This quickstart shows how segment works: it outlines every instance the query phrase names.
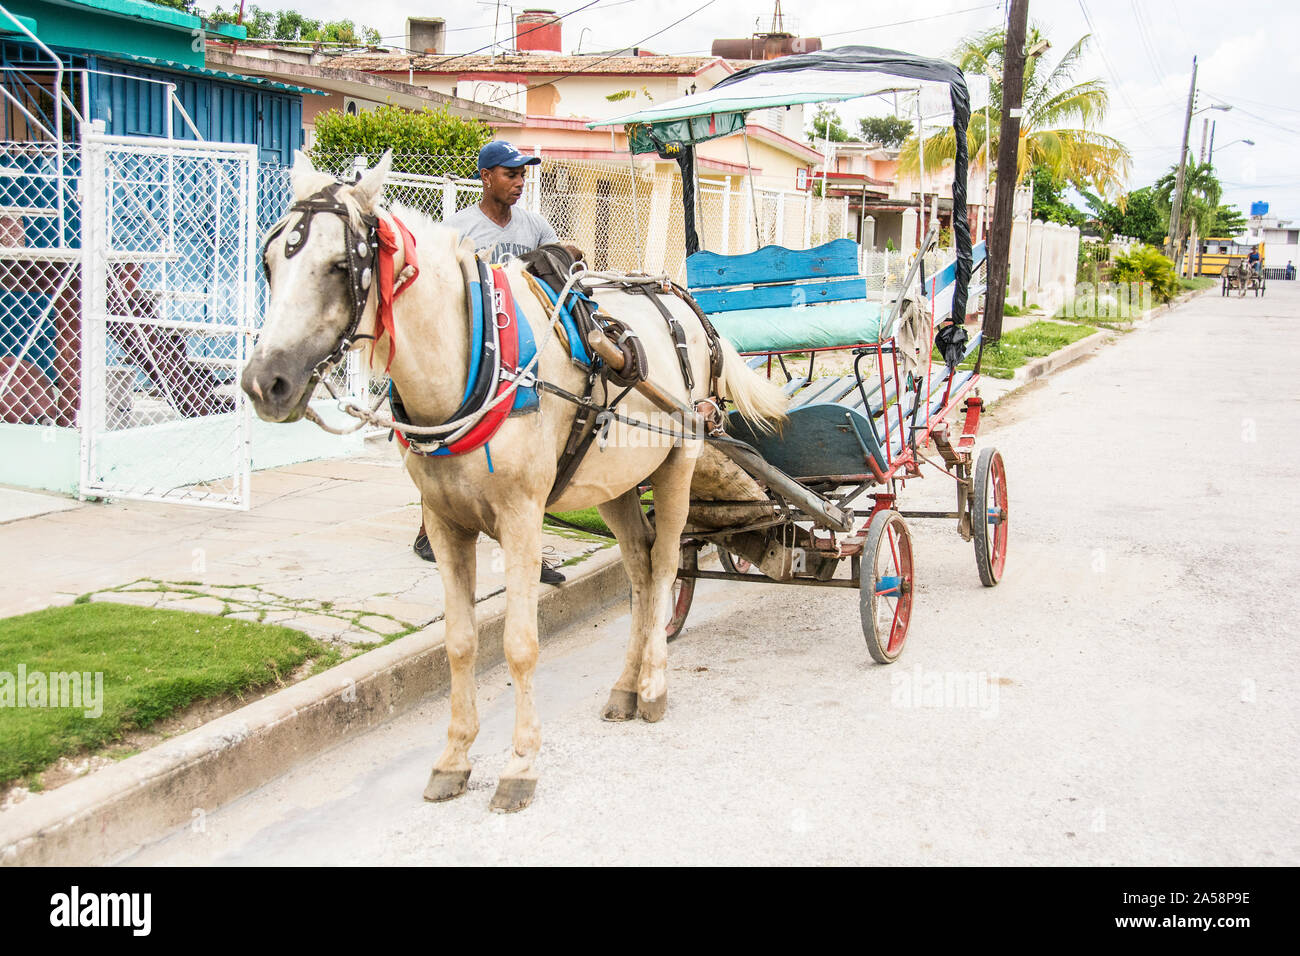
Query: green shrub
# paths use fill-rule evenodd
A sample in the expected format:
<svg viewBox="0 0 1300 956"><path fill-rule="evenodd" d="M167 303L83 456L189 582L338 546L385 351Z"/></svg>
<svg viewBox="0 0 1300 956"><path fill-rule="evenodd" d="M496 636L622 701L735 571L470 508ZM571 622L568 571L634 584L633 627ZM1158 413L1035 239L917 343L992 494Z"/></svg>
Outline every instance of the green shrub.
<svg viewBox="0 0 1300 956"><path fill-rule="evenodd" d="M1161 302L1169 302L1180 290L1172 261L1153 247L1144 245L1137 247L1127 254L1116 256L1110 280L1115 282L1144 283L1150 286L1154 298Z"/></svg>
<svg viewBox="0 0 1300 956"><path fill-rule="evenodd" d="M477 155L482 146L493 139L493 131L486 123L454 116L447 110L408 111L392 105L383 105L372 111L364 111L351 115L335 110L324 112L315 118L315 141L311 152L313 161L326 168L341 157L365 156L372 164L388 149L394 150L394 171L450 173L467 178L477 178ZM441 161L437 170L429 168L430 156L455 158Z"/></svg>

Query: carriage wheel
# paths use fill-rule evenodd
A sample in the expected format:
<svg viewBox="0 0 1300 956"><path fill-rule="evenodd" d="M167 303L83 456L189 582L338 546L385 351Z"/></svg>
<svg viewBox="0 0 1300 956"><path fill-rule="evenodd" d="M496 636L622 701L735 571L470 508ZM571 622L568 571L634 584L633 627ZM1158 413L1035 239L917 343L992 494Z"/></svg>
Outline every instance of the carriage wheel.
<svg viewBox="0 0 1300 956"><path fill-rule="evenodd" d="M986 448L981 453L976 465L972 509L972 525L974 546L980 578L985 587L996 586L1003 574L1007 547L1008 525L1008 498L1005 471L1001 455L993 448Z"/></svg>
<svg viewBox="0 0 1300 956"><path fill-rule="evenodd" d="M738 555L733 555L719 546L718 551L719 559L724 571L733 574L749 574L753 569L752 563Z"/></svg>
<svg viewBox="0 0 1300 956"><path fill-rule="evenodd" d="M888 664L897 659L904 647L911 613L913 596L913 561L911 536L902 516L893 511L883 511L872 519L863 552L859 579L861 619L864 635L870 655L877 663Z"/></svg>
<svg viewBox="0 0 1300 956"><path fill-rule="evenodd" d="M692 603L696 579L692 577L683 578L679 576L672 585L670 604L672 611L667 628L667 640L672 641L681 634ZM684 546L681 550L680 569L695 571L698 567L698 546Z"/></svg>

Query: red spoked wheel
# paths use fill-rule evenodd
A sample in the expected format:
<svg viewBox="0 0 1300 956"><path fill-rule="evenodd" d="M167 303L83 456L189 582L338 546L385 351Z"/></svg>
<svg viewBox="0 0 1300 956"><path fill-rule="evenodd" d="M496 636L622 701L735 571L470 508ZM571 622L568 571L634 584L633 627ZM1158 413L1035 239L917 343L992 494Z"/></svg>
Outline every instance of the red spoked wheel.
<svg viewBox="0 0 1300 956"><path fill-rule="evenodd" d="M908 529L901 515L894 511L882 511L872 519L862 555L859 579L861 617L864 635L870 655L878 664L889 664L896 660L903 650L910 620L914 590L912 540Z"/></svg>
<svg viewBox="0 0 1300 956"><path fill-rule="evenodd" d="M718 551L719 561L724 571L733 574L744 574L757 573L752 564L746 559L738 555L734 555L719 546Z"/></svg>
<svg viewBox="0 0 1300 956"><path fill-rule="evenodd" d="M1007 485L1004 464L999 452L993 448L985 448L980 454L975 468L971 522L978 570L982 583L987 587L996 586L1003 575L1007 549L1009 512Z"/></svg>
<svg viewBox="0 0 1300 956"><path fill-rule="evenodd" d="M667 626L667 640L672 641L681 634L693 600L696 578L680 576L673 582L670 602L671 610L670 620ZM681 549L680 569L695 571L698 567L698 547L686 546Z"/></svg>

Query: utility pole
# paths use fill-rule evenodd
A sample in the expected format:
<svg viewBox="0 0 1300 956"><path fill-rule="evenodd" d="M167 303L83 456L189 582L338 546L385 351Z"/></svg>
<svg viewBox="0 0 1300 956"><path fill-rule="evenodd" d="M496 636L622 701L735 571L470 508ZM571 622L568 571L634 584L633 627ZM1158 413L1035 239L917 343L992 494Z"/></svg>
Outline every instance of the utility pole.
<svg viewBox="0 0 1300 956"><path fill-rule="evenodd" d="M1004 53L1000 139L997 160L997 186L989 238L989 256L985 314L983 328L984 342L990 344L999 340L1001 335L1009 268L1009 255L1014 195L1018 177L1018 157L1023 95L1028 0L1011 0L1008 15Z"/></svg>
<svg viewBox="0 0 1300 956"><path fill-rule="evenodd" d="M1203 121L1203 125L1199 158L1199 163L1204 164L1206 157L1206 147L1210 120L1208 116Z"/></svg>
<svg viewBox="0 0 1300 956"><path fill-rule="evenodd" d="M1185 121L1170 218L1168 238L1165 249L1166 256L1175 260L1176 274L1178 261L1181 260L1181 245L1179 241L1179 228L1183 198L1188 142L1196 88L1197 68L1197 58L1193 57L1193 68L1187 104Z"/></svg>
<svg viewBox="0 0 1300 956"><path fill-rule="evenodd" d="M1215 132L1217 124L1217 121L1212 121L1210 129L1210 136L1207 160L1212 167L1213 165L1213 155Z"/></svg>

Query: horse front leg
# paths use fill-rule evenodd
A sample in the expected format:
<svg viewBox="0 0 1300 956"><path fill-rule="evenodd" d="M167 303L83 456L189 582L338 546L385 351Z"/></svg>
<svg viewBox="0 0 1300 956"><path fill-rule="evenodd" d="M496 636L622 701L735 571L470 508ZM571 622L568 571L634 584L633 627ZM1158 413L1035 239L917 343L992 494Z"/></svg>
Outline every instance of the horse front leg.
<svg viewBox="0 0 1300 956"><path fill-rule="evenodd" d="M504 648L515 692L516 712L511 755L490 805L495 812L514 812L527 807L532 800L537 782L535 764L540 748L540 722L534 698L534 679L538 655L537 609L541 563L541 532L543 515L540 507L534 511L514 513L502 519L500 541L504 554L507 602L504 635Z"/></svg>
<svg viewBox="0 0 1300 956"><path fill-rule="evenodd" d="M451 708L447 746L435 764L423 795L425 800L439 802L452 799L465 792L471 769L468 752L478 733L479 725L476 704L476 684L475 665L478 641L474 605L474 594L476 579L476 534L452 527L426 507L424 511L424 527L437 561L444 589L445 641L451 676L450 704Z"/></svg>
<svg viewBox="0 0 1300 956"><path fill-rule="evenodd" d="M690 500L690 487L695 461L683 447L676 447L651 478L654 488L655 510L655 540L650 550L651 580L650 590L652 613L648 615L649 621L638 680L638 710L644 721L655 722L663 717L667 704L667 628L672 612L671 590L680 566L681 535L686 523Z"/></svg>
<svg viewBox="0 0 1300 956"><path fill-rule="evenodd" d="M613 501L598 506L599 513L618 540L624 566L630 582L632 611L631 628L623 670L611 691L601 718L610 721L624 721L637 717L638 683L646 638L653 623L652 579L650 561L650 543L654 534L644 516L638 489L632 489Z"/></svg>

